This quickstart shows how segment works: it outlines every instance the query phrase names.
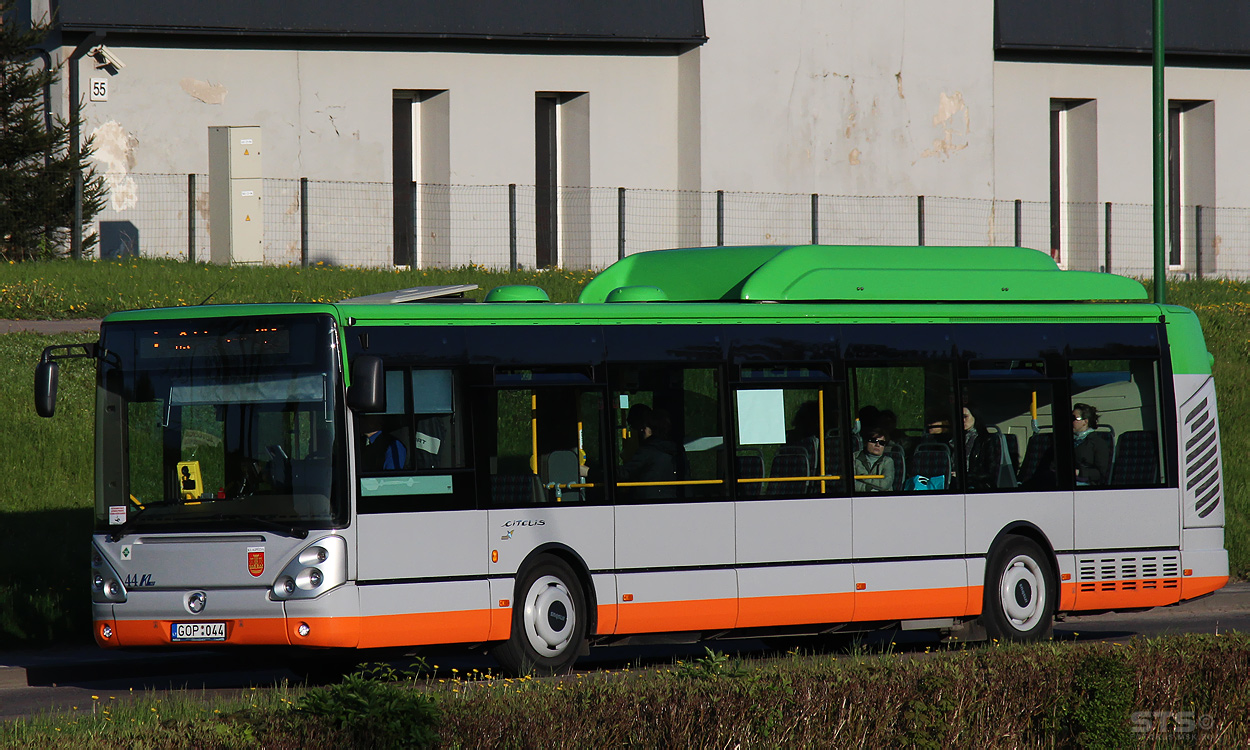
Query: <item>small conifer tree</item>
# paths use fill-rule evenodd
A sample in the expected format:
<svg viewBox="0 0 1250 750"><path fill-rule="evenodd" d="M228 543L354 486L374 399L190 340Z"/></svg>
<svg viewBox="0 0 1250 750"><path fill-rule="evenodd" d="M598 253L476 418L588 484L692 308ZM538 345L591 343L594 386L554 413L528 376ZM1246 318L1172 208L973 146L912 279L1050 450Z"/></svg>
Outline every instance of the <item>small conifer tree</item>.
<svg viewBox="0 0 1250 750"><path fill-rule="evenodd" d="M23 260L61 256L67 253L74 216L75 175L82 174L82 219L84 230L83 249L91 248L98 237L86 231L103 206L105 190L103 179L87 164L93 149L89 138L75 157L70 148L70 120L59 116L46 117L43 91L59 79L58 71L46 67L35 52L50 31L45 23L23 24L13 0L0 0L0 259ZM80 118L80 106L76 103L68 117Z"/></svg>

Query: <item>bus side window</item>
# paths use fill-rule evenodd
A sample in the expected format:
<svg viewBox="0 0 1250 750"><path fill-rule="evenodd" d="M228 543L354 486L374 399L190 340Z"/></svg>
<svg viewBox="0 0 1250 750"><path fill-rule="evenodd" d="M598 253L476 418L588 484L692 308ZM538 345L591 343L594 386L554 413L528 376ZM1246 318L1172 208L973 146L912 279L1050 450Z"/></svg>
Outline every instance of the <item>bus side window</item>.
<svg viewBox="0 0 1250 750"><path fill-rule="evenodd" d="M611 405L615 417L613 429L615 455L616 497L618 502L644 502L686 499L722 499L727 496L724 428L721 423L721 394L719 372L716 368L668 366L613 367L609 376L613 388Z"/></svg>
<svg viewBox="0 0 1250 750"><path fill-rule="evenodd" d="M1158 364L1155 360L1074 360L1070 362L1071 420L1074 481L1078 490L1105 487L1146 487L1166 484L1168 480L1163 456Z"/></svg>
<svg viewBox="0 0 1250 750"><path fill-rule="evenodd" d="M841 426L839 389L829 386L818 388L756 386L748 381L734 392L736 438L734 448L735 482L739 499L778 497L818 497L841 493L844 483L842 474L843 438Z"/></svg>
<svg viewBox="0 0 1250 750"><path fill-rule="evenodd" d="M494 443L489 472L492 504L501 507L554 503L600 502L604 495L602 476L602 393L596 389L573 386L550 386L530 389L500 388L494 392Z"/></svg>
<svg viewBox="0 0 1250 750"><path fill-rule="evenodd" d="M961 435L950 364L937 363L920 365L902 364L852 367L849 373L853 389L851 430L859 440L853 441L856 461L861 468L878 465L878 456L868 451L862 438L874 431L887 440L884 455L889 459L894 478L893 489L876 487L874 477L885 476L883 469L871 474L859 474L863 479L855 484L858 493L872 492L959 491L964 473L959 466L960 447L958 441Z"/></svg>
<svg viewBox="0 0 1250 750"><path fill-rule="evenodd" d="M965 384L961 390L961 404L966 413L964 420L964 454L966 491L970 493L1053 488L1055 483L1053 453L1043 455L1051 445L1054 410L1052 386L1044 381L1007 380L1005 375L999 380L975 380Z"/></svg>

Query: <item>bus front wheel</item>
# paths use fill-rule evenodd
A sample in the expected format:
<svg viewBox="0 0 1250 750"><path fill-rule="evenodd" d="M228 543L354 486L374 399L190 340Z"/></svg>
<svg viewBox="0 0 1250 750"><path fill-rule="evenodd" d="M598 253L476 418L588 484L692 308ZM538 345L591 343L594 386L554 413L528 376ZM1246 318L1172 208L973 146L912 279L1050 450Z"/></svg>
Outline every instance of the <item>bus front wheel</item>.
<svg viewBox="0 0 1250 750"><path fill-rule="evenodd" d="M1021 536L1012 536L994 549L987 561L982 621L989 638L1009 641L1026 642L1041 640L1052 631L1055 595L1055 577L1048 558L1036 542Z"/></svg>
<svg viewBox="0 0 1250 750"><path fill-rule="evenodd" d="M517 675L533 674L543 676L566 672L571 668L581 649L585 636L587 624L586 599L577 577L567 563L554 557L544 557L526 570L518 580L512 611L511 633L509 639L495 649L494 656L506 670Z"/></svg>

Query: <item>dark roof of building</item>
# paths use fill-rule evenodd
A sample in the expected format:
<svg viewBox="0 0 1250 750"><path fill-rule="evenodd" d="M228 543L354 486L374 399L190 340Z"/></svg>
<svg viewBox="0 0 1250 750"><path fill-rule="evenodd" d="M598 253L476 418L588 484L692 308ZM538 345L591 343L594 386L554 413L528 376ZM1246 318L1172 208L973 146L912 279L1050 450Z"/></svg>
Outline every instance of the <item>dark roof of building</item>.
<svg viewBox="0 0 1250 750"><path fill-rule="evenodd" d="M335 0L221 0L193 3L164 0L53 0L55 24L63 33L100 31L121 33L317 37L358 37L463 40L671 43L702 44L706 39L702 0L626 0L615 2L591 2L584 0L362 0L348 4Z"/></svg>
<svg viewBox="0 0 1250 750"><path fill-rule="evenodd" d="M1052 53L1083 53L1145 55L1151 52L1153 20L1151 3L1146 0L1002 0L995 0L996 51L1022 55ZM1167 54L1195 58L1250 58L1250 5L1241 0L1174 0L1165 5L1164 39Z"/></svg>

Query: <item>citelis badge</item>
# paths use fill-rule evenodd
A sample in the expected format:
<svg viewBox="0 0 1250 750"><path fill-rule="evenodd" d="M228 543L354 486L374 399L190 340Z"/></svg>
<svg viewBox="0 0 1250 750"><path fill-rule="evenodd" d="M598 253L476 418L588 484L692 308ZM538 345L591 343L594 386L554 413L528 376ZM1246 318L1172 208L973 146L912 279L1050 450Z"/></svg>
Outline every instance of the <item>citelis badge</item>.
<svg viewBox="0 0 1250 750"><path fill-rule="evenodd" d="M264 547L247 547L247 561L249 573L254 577L258 577L264 572L265 566L265 552Z"/></svg>

